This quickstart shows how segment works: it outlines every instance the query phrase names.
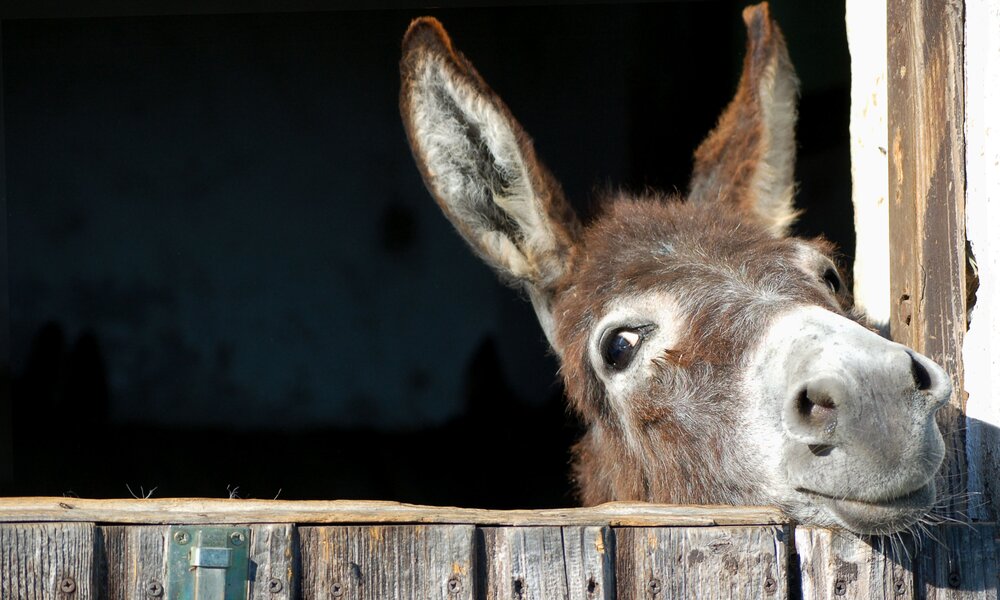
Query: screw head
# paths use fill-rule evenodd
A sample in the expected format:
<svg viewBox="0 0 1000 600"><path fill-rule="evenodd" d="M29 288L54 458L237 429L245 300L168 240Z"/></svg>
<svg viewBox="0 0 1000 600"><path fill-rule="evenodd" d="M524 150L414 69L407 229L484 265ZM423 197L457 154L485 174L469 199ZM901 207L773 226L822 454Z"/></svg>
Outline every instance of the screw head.
<svg viewBox="0 0 1000 600"><path fill-rule="evenodd" d="M847 589L847 585L845 581L841 579L835 580L834 591L835 595L842 596L846 594Z"/></svg>
<svg viewBox="0 0 1000 600"><path fill-rule="evenodd" d="M73 594L76 590L76 584L74 579L70 577L65 577L61 579L59 585L59 589L61 593L68 594Z"/></svg>
<svg viewBox="0 0 1000 600"><path fill-rule="evenodd" d="M460 578L456 576L449 579L447 583L447 588L449 593L454 594L461 592L462 588L462 583Z"/></svg>
<svg viewBox="0 0 1000 600"><path fill-rule="evenodd" d="M648 581L647 588L649 594L654 595L658 594L662 590L662 586L660 580L655 578Z"/></svg>
<svg viewBox="0 0 1000 600"><path fill-rule="evenodd" d="M245 537L243 533L238 531L235 531L230 534L230 540L233 545L241 545L245 541Z"/></svg>
<svg viewBox="0 0 1000 600"><path fill-rule="evenodd" d="M952 588L958 588L961 583L961 579L960 574L957 570L955 571L951 571L948 576L948 585Z"/></svg>
<svg viewBox="0 0 1000 600"><path fill-rule="evenodd" d="M331 586L331 596L337 598L341 597L343 594L343 588L340 582L334 582Z"/></svg>
<svg viewBox="0 0 1000 600"><path fill-rule="evenodd" d="M766 577L764 583L763 588L766 593L771 594L776 591L776 581L771 577Z"/></svg>
<svg viewBox="0 0 1000 600"><path fill-rule="evenodd" d="M268 589L269 593L274 594L280 593L283 588L283 584L281 580L273 577L268 580Z"/></svg>
<svg viewBox="0 0 1000 600"><path fill-rule="evenodd" d="M163 586L159 581L155 580L150 580L147 584L145 588L146 594L151 597L158 597L162 596L163 592Z"/></svg>
<svg viewBox="0 0 1000 600"><path fill-rule="evenodd" d="M187 544L190 540L190 535L185 531L178 531L174 533L174 539L177 543L182 545Z"/></svg>

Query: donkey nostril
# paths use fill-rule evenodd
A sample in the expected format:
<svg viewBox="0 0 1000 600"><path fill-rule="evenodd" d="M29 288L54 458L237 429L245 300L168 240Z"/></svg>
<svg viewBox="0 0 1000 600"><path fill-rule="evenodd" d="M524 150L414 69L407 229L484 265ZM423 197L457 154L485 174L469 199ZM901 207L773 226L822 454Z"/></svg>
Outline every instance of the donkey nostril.
<svg viewBox="0 0 1000 600"><path fill-rule="evenodd" d="M919 362L913 354L908 352L911 360L911 373L915 384L918 390L925 391L932 387L932 377L925 367Z"/></svg>
<svg viewBox="0 0 1000 600"><path fill-rule="evenodd" d="M812 412L814 405L808 397L806 390L802 390L797 397L796 404L797 410L800 416L805 417L809 417Z"/></svg>
<svg viewBox="0 0 1000 600"><path fill-rule="evenodd" d="M815 446L809 448L816 456L823 456L830 450L827 446L836 442L834 435L838 421L838 406L843 395L837 381L824 377L811 380L784 404L783 418L786 431L798 442Z"/></svg>
<svg viewBox="0 0 1000 600"><path fill-rule="evenodd" d="M822 391L816 390L803 389L798 395L796 406L801 417L808 421L814 421L823 420L831 413L835 410L835 404L830 395Z"/></svg>

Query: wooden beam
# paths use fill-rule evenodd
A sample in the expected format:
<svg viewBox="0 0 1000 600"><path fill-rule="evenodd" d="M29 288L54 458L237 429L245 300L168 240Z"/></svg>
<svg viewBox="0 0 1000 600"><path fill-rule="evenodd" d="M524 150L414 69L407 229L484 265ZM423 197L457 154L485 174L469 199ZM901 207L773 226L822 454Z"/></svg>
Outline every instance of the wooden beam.
<svg viewBox="0 0 1000 600"><path fill-rule="evenodd" d="M356 501L352 500L320 501L199 499L137 499L103 500L53 497L0 498L0 522L87 522L135 524L335 523L518 525L667 526L761 525L786 523L788 519L775 507L754 507L658 505L638 502L612 502L592 507L536 510L495 510L424 506L384 501Z"/></svg>
<svg viewBox="0 0 1000 600"><path fill-rule="evenodd" d="M932 1L888 0L888 26L889 220L891 268L890 281L891 302L890 331L892 338L934 359L948 371L955 388L950 406L940 412L938 420L945 438L948 453L940 482L953 514L964 514L967 499L962 348L966 325L966 264L964 142L964 83L963 76L964 6L960 0Z"/></svg>

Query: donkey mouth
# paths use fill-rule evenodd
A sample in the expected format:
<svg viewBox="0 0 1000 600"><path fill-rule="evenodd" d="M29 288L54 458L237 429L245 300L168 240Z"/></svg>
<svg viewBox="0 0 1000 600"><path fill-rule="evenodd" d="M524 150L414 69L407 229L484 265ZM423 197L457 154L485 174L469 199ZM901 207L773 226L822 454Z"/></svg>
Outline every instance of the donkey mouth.
<svg viewBox="0 0 1000 600"><path fill-rule="evenodd" d="M936 488L933 478L924 485L911 491L887 498L871 499L860 499L836 496L799 487L797 491L812 497L819 503L825 506L846 529L863 534L884 534L906 529L926 514L933 506L936 499Z"/></svg>

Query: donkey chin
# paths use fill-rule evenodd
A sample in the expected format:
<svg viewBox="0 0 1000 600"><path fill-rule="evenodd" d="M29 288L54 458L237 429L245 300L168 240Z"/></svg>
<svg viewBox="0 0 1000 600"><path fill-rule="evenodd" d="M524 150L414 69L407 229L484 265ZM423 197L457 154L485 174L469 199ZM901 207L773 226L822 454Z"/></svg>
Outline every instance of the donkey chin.
<svg viewBox="0 0 1000 600"><path fill-rule="evenodd" d="M774 491L774 502L803 523L845 528L860 533L880 534L906 529L924 517L933 507L938 495L934 479L944 457L944 443L934 415L951 397L952 387L946 372L932 360L904 346L887 340L849 319L815 306L793 309L775 320L752 356L745 386L756 407L751 425L757 440L774 440L761 449L765 467L774 482L785 482Z"/></svg>

